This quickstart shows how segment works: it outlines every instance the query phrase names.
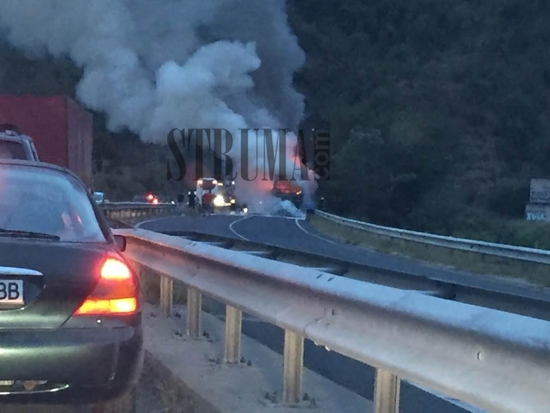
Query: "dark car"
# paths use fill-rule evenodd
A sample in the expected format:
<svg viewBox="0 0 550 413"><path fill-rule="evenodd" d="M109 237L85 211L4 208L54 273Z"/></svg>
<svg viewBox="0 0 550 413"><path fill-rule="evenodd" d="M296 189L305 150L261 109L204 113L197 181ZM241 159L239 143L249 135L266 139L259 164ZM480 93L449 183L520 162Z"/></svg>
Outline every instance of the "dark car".
<svg viewBox="0 0 550 413"><path fill-rule="evenodd" d="M0 160L0 405L13 403L94 404L102 411L133 412L135 408L134 389L139 378L143 360L143 333L138 278L121 254L125 247L125 237L114 236L83 183L70 171L56 166L28 161Z"/></svg>
<svg viewBox="0 0 550 413"><path fill-rule="evenodd" d="M0 124L0 159L19 159L24 160L39 161L36 149L32 138L21 133L21 132L16 126L7 124Z"/></svg>

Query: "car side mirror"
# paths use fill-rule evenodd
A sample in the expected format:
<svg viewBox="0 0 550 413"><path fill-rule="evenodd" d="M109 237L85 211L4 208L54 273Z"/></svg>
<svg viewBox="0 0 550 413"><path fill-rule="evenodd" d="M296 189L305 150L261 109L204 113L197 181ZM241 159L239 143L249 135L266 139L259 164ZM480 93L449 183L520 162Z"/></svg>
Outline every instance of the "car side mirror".
<svg viewBox="0 0 550 413"><path fill-rule="evenodd" d="M127 240L125 236L121 235L114 235L114 239L117 246L121 252L124 252L126 249L127 244Z"/></svg>

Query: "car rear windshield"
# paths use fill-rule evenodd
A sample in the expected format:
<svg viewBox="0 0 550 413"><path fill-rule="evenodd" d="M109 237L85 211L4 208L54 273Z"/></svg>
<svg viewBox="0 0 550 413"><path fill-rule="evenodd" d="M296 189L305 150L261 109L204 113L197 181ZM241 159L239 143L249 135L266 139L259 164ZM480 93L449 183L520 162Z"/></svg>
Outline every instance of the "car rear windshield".
<svg viewBox="0 0 550 413"><path fill-rule="evenodd" d="M60 236L60 241L75 242L107 242L106 238L102 231L85 188L76 180L68 175L51 170L0 164L0 229L36 232Z"/></svg>
<svg viewBox="0 0 550 413"><path fill-rule="evenodd" d="M23 145L19 142L0 140L0 159L17 159L24 160L28 158Z"/></svg>

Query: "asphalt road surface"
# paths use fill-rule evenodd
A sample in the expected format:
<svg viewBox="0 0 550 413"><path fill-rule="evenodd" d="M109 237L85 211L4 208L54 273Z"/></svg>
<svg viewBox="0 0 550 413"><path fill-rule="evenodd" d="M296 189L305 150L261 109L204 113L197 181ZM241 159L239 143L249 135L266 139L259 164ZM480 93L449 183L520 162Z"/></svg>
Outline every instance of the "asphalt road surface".
<svg viewBox="0 0 550 413"><path fill-rule="evenodd" d="M449 278L467 276L471 277L473 282L483 284L488 287L497 285L501 288L525 288L534 294L539 292L514 282L502 287L500 278L485 277L479 280L472 274L460 273L429 266L420 262L398 257L371 252L361 248L342 244L317 232L306 221L283 217L210 215L212 216L176 217L160 219L139 224L141 228L156 231L195 231L208 234L237 238L287 247L299 251L306 251L355 262L392 268L397 268L421 275L431 275ZM305 340L304 366L372 401L374 386L374 369L361 363L314 345L311 341ZM407 383L402 383L401 396L401 413L463 413L471 411L481 412L475 409L459 407L459 402L447 400ZM274 350L282 354L284 339L283 332L278 328L249 316L243 318L243 333ZM214 308L214 313L224 316L224 306L218 303Z"/></svg>
<svg viewBox="0 0 550 413"><path fill-rule="evenodd" d="M368 265L379 268L402 272L413 275L432 278L452 282L466 283L473 287L515 294L544 301L550 301L550 289L545 289L531 285L522 280L488 275L482 277L478 275L428 264L408 258L384 254L345 244L319 233L306 221L294 218L280 217L225 215L213 215L209 216L185 216L164 218L142 222L139 227L155 231L192 231L270 244L292 249L296 251L310 252L359 264Z"/></svg>

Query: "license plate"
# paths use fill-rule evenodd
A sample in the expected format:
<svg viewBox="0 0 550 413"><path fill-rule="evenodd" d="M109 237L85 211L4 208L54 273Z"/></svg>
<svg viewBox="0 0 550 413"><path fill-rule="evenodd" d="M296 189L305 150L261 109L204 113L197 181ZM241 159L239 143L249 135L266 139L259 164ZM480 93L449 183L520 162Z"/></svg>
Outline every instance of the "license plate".
<svg viewBox="0 0 550 413"><path fill-rule="evenodd" d="M23 280L0 280L0 304L15 305L20 305L24 304L23 285Z"/></svg>

